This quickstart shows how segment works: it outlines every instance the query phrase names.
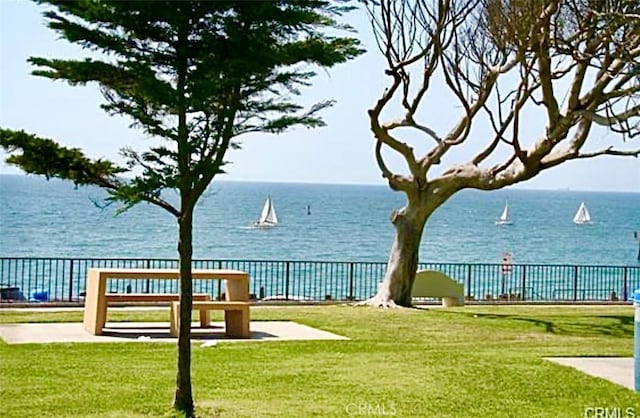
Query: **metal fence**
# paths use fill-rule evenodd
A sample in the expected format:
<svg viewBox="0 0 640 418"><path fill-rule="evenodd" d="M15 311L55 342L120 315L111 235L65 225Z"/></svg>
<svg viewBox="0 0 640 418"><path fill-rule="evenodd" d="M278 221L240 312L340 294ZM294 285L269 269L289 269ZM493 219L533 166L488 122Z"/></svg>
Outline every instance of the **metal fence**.
<svg viewBox="0 0 640 418"><path fill-rule="evenodd" d="M640 288L640 266L537 265L529 264L517 264L506 266L499 264L419 263L419 269L438 270L464 285L467 300L569 301L627 301L634 290ZM362 300L374 295L385 272L385 262L286 261L229 260L194 260L193 268L214 269L238 269L250 273L250 293L257 299L267 300L274 299L319 301L324 300ZM35 302L54 301L81 302L84 294L87 270L93 267L144 268L178 268L178 261L170 259L18 258L0 258L0 301L27 301ZM125 293L178 293L178 283L174 280L116 280L108 282L108 292ZM208 293L215 298L224 292L220 281L195 280L193 292Z"/></svg>

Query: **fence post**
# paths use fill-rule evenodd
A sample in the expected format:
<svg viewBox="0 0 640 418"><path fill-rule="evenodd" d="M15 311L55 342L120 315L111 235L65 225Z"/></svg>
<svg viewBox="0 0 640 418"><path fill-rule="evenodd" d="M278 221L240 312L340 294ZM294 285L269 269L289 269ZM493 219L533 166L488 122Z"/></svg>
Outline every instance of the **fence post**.
<svg viewBox="0 0 640 418"><path fill-rule="evenodd" d="M145 293L150 293L150 279L146 279L146 286ZM149 269L151 268L151 260L147 259L146 262L146 268Z"/></svg>
<svg viewBox="0 0 640 418"><path fill-rule="evenodd" d="M577 289L578 283L578 265L574 266L574 270L573 287L573 300L576 301L577 301L577 295L578 287Z"/></svg>
<svg viewBox="0 0 640 418"><path fill-rule="evenodd" d="M467 298L470 299L471 299L471 264L467 264L467 285L466 283L467 291Z"/></svg>
<svg viewBox="0 0 640 418"><path fill-rule="evenodd" d="M217 290L217 297L220 301L221 298L222 292L222 281L220 280L216 280L218 289ZM217 266L218 264L217 269L221 270L222 268L222 261L218 259ZM226 300L226 296L225 294L225 298Z"/></svg>
<svg viewBox="0 0 640 418"><path fill-rule="evenodd" d="M625 303L628 299L628 290L627 271L628 267L626 266L624 267L623 282L623 301L625 301Z"/></svg>
<svg viewBox="0 0 640 418"><path fill-rule="evenodd" d="M73 264L73 259L70 260L69 287L69 302L73 301L72 300L73 294L73 268L74 262Z"/></svg>
<svg viewBox="0 0 640 418"><path fill-rule="evenodd" d="M526 300L526 265L522 265L522 270L521 289L521 300L524 301Z"/></svg>
<svg viewBox="0 0 640 418"><path fill-rule="evenodd" d="M285 299L288 300L289 300L289 294L290 268L290 262L286 260L285 282Z"/></svg>
<svg viewBox="0 0 640 418"><path fill-rule="evenodd" d="M349 293L348 299L350 300L354 300L353 290L354 286L354 263L350 261L349 280L349 290L348 295Z"/></svg>

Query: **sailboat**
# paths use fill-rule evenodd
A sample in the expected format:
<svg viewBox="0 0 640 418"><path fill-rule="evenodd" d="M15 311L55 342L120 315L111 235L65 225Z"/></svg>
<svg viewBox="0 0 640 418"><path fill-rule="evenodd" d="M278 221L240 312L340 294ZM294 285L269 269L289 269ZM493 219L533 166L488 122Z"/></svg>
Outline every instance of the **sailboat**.
<svg viewBox="0 0 640 418"><path fill-rule="evenodd" d="M577 224L588 224L592 223L590 214L584 202L582 202L580 206L573 219L573 222Z"/></svg>
<svg viewBox="0 0 640 418"><path fill-rule="evenodd" d="M255 221L253 224L254 227L272 227L278 225L278 219L270 196L268 196L264 204L259 220Z"/></svg>
<svg viewBox="0 0 640 418"><path fill-rule="evenodd" d="M500 216L496 221L496 225L510 225L513 223L510 218L509 213L508 203L506 202L505 201L505 206Z"/></svg>

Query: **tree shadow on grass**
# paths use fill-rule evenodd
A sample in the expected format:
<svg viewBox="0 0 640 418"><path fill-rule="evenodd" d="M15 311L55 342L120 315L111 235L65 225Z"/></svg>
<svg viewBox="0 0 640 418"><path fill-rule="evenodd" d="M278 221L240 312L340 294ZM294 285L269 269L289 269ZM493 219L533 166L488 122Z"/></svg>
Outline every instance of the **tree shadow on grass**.
<svg viewBox="0 0 640 418"><path fill-rule="evenodd" d="M564 317L560 316L547 319L542 319L531 316L522 316L510 314L500 314L473 312L449 312L453 314L460 314L465 316L491 320L510 321L522 322L532 324L537 328L542 329L547 333L558 335L570 336L591 337L603 336L615 338L633 338L634 332L634 320L633 315L592 315L581 317L577 321L575 317Z"/></svg>

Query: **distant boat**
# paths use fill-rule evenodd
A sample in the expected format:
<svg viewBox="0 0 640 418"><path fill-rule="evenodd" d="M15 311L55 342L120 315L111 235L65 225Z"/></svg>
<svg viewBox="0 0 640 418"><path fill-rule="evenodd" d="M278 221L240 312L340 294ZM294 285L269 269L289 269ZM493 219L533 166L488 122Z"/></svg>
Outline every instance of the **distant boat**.
<svg viewBox="0 0 640 418"><path fill-rule="evenodd" d="M259 220L255 221L253 224L254 227L275 227L278 223L278 219L270 196L268 196L263 207Z"/></svg>
<svg viewBox="0 0 640 418"><path fill-rule="evenodd" d="M592 223L590 214L584 202L582 202L580 206L573 219L574 224L590 224Z"/></svg>
<svg viewBox="0 0 640 418"><path fill-rule="evenodd" d="M513 223L511 219L510 220L508 204L509 203L505 202L505 206L500 216L496 222L494 223L497 225L510 225Z"/></svg>

